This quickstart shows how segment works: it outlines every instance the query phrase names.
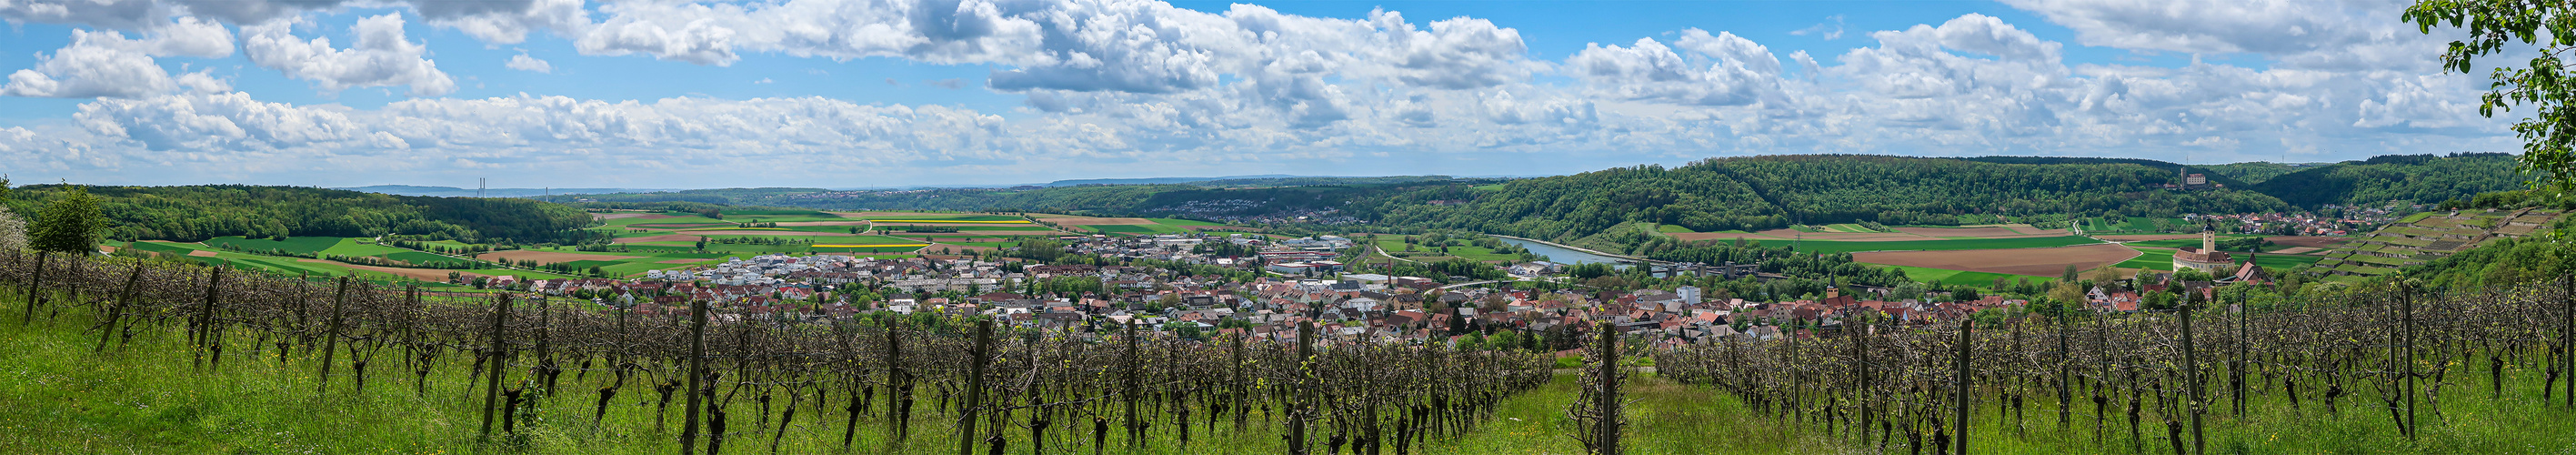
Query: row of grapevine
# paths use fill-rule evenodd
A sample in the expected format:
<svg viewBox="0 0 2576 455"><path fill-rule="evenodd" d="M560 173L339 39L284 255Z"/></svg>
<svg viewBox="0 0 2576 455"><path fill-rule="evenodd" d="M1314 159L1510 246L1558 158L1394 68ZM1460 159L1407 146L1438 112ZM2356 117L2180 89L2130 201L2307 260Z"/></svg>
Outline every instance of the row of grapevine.
<svg viewBox="0 0 2576 455"><path fill-rule="evenodd" d="M779 317L708 310L709 302L694 302L693 310L646 314L539 296L431 293L346 280L316 281L191 266L6 251L0 281L25 301L20 321L78 322L99 335L93 350L112 354L136 337L184 334L193 354L182 360L210 372L254 364L315 371L320 393L356 393L375 387L407 387L414 394L451 393L459 387L483 404L482 434L496 443L509 443L535 413L584 415L600 426L632 424L615 432L666 437L685 454L751 447L777 452L783 440L837 439L842 447L885 451L910 439L955 437L956 453L1099 453L1182 449L1218 433L1273 435L1291 453L1407 453L1469 430L1507 396L1546 384L1551 363L1539 356L1338 339L1306 327L1295 342L1252 341L1236 335L1199 342L1125 328L1109 334L1007 327L970 317L926 327L862 318Z"/></svg>
<svg viewBox="0 0 2576 455"><path fill-rule="evenodd" d="M2532 412L2560 412L2576 403L2576 363L2569 282L2564 281L2476 290L2428 291L2387 285L2319 298L2202 304L2165 312L2035 314L1980 328L1971 319L1920 324L1862 316L1781 339L1727 342L1652 352L1659 373L1677 381L1714 387L1791 426L1816 429L1862 446L1913 453L1966 453L1972 430L2022 437L2035 429L2088 433L2096 445L2134 452L2203 453L2209 426L2249 422L2249 402L2286 403L2291 415L2314 419L2352 413L2384 414L2393 440L2418 438L2421 419L2442 417L2445 403L2467 393L2498 400L2536 381L2539 391ZM2471 379L2483 379L2487 390L2462 390Z"/></svg>

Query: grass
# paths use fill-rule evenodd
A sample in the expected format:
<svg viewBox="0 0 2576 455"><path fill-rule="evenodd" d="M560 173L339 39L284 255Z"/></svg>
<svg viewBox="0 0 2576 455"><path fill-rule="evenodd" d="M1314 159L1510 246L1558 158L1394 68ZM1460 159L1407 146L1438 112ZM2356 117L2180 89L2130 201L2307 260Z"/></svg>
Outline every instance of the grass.
<svg viewBox="0 0 2576 455"><path fill-rule="evenodd" d="M2003 279L2009 281L2028 279L2036 283L2054 281L2056 277L2049 277L1930 268L1921 267L1871 264L1875 266L1897 269L1905 273L1910 281L1984 287L1992 287L1996 279Z"/></svg>
<svg viewBox="0 0 2576 455"><path fill-rule="evenodd" d="M2169 271L2173 270L2171 263L2176 250L2151 248L2138 248L2141 255L2111 266L2118 268L2133 268ZM2317 262L2324 258L2320 256L2300 255L2260 254L2255 257L2255 262L2262 267L2285 269ZM2241 261L2241 254L2236 257Z"/></svg>
<svg viewBox="0 0 2576 455"><path fill-rule="evenodd" d="M1150 227L1142 225L1092 225L1087 227L1097 232L1115 234L1154 234L1160 232Z"/></svg>
<svg viewBox="0 0 2576 455"><path fill-rule="evenodd" d="M873 223L942 223L997 224L1030 224L1031 222L1020 217L995 215L965 215L963 216L910 216L876 217L867 218Z"/></svg>
<svg viewBox="0 0 2576 455"><path fill-rule="evenodd" d="M1226 224L1206 221L1181 219L1167 218L1149 218L1147 219L1158 224L1173 226L1223 226Z"/></svg>
<svg viewBox="0 0 2576 455"><path fill-rule="evenodd" d="M93 355L88 309L75 306L31 324L0 324L0 395L0 447L0 453L399 453L621 454L673 452L680 413L675 402L662 430L655 430L654 394L648 384L630 383L610 405L605 420L592 421L588 397L604 375L563 376L565 392L522 408L520 434L480 440L481 393L470 388L470 356L441 356L425 384L415 383L397 356L379 357L363 391L356 389L344 362L324 389L313 351L296 350L283 357L240 333L229 338L220 369L195 369L181 324L139 326L130 342ZM2503 399L2491 398L2484 368L2466 368L2449 377L2438 414L2427 401L2418 440L2400 439L2367 390L2342 400L2342 412L2328 415L2313 395L2297 410L2278 393L2254 395L2247 419L2232 418L2222 378L2212 385L2212 407L2204 417L2209 449L2221 453L2565 453L2576 449L2576 416L2540 403L2536 360L2510 366ZM1910 453L1901 434L1882 451L1847 431L1765 415L1713 387L1678 384L1650 373L1636 373L1622 388L1628 425L1621 441L1631 454ZM1563 416L1578 386L1572 374L1559 374L1542 388L1504 398L1485 421L1456 438L1436 438L1418 454L1581 454ZM1969 436L1978 454L2131 453L2124 420L2114 416L2097 442L2089 415L2104 414L2077 397L2075 426L2057 426L2051 393L2034 393L2020 420L1989 405L1974 407ZM1254 416L1247 432L1199 426L1189 450L1180 449L1162 424L1136 453L1284 453L1276 421ZM847 453L954 454L953 420L925 404L913 420L915 439L891 445L876 417L861 417L857 447ZM839 453L840 414L800 412L779 441L778 453ZM2163 437L2164 416L2143 412L2141 452L2158 453L2173 445ZM738 397L729 408L736 431L755 431L758 405ZM728 437L727 453L766 453L769 433ZM0 303L11 314L23 303L7 292ZM513 369L506 384L524 386L525 370ZM1112 436L1111 447L1126 447L1122 436ZM1051 446L1086 454L1088 447Z"/></svg>
<svg viewBox="0 0 2576 455"><path fill-rule="evenodd" d="M1812 240L1785 242L1796 245L1799 251L1814 253L1842 253L1868 251L1933 251L2044 248L2102 243L2098 240L2079 236L2063 236L2059 237L1902 241L1869 242L1849 241L1826 241ZM1774 241L1764 243L1768 246L1777 246L1783 243Z"/></svg>
<svg viewBox="0 0 2576 455"><path fill-rule="evenodd" d="M369 240L364 240L357 238L343 238L333 246L320 251L321 254L332 256L377 256L412 251L405 249L378 245Z"/></svg>
<svg viewBox="0 0 2576 455"><path fill-rule="evenodd" d="M346 238L336 237L289 237L282 241L263 239L250 239L238 236L227 236L207 240L203 243L212 246L243 250L275 250L307 255L315 254L339 245Z"/></svg>
<svg viewBox="0 0 2576 455"><path fill-rule="evenodd" d="M1662 233L1692 233L1696 232L1686 227L1678 225L1661 224L1657 226L1656 231Z"/></svg>

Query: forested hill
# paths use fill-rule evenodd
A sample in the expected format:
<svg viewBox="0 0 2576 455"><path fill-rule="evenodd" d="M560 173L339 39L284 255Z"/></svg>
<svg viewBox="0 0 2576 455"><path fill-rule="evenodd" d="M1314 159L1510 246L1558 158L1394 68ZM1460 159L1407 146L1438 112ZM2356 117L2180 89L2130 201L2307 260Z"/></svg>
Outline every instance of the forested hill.
<svg viewBox="0 0 2576 455"><path fill-rule="evenodd" d="M524 199L399 196L322 188L271 186L208 185L198 186L140 187L86 186L82 187L99 198L110 228L108 239L196 241L222 236L370 236L389 233L423 235L460 240L507 239L530 242L577 242L581 228L595 223L588 214L572 207ZM60 185L36 185L9 190L7 204L21 216L36 217L40 206L71 187Z"/></svg>
<svg viewBox="0 0 2576 455"><path fill-rule="evenodd" d="M2480 193L2521 189L2527 176L2517 170L2515 156L2499 153L2442 155L2393 155L2310 168L2273 177L2250 188L2298 206L2365 203L2399 200L2430 204L2456 199L2468 199Z"/></svg>
<svg viewBox="0 0 2576 455"><path fill-rule="evenodd" d="M1043 188L832 191L774 188L572 197L639 202L656 199L829 209L1009 210L1107 215L1165 215L1228 219L1330 214L1396 228L1447 228L1555 239L1576 238L1600 233L1622 223L1639 222L1679 226L1699 231L1772 229L1798 224L1869 222L1893 225L1949 225L2000 222L2000 216L2044 224L2075 217L2168 217L2188 213L2237 213L2287 210L2324 203L2376 202L2394 199L2431 203L2519 185L2510 155L2396 156L2328 165L2256 169L2192 166L2138 159L2025 157L1925 158L1870 155L1791 155L1709 159L1679 167L1639 166L1563 176L1524 179L1376 178L1300 178L1252 188L1204 184L1100 185ZM2168 191L2184 171L2210 174L2224 189ZM2228 175L2257 175L2251 184Z"/></svg>
<svg viewBox="0 0 2576 455"><path fill-rule="evenodd" d="M2170 192L2161 187L2175 179L2173 172L2136 164L2005 164L1966 160L1875 156L1809 155L1714 159L1670 169L1653 166L1622 168L1558 177L1518 180L1477 190L1472 201L1458 204L1406 206L1402 197L1392 197L1368 211L1383 215L1382 224L1465 229L1550 238L1581 237L1630 221L1677 225L1700 231L1769 229L1798 224L1861 222L1944 225L1995 222L1994 214L2059 220L2067 216L2169 216L2181 213L2263 211L2287 208L2276 199L2256 193L2229 190Z"/></svg>

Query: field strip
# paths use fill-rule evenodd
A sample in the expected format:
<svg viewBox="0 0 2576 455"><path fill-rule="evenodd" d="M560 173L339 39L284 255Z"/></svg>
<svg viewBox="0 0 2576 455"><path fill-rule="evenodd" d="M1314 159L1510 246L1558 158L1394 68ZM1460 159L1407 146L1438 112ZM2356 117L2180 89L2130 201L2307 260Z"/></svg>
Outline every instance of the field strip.
<svg viewBox="0 0 2576 455"><path fill-rule="evenodd" d="M969 220L901 220L885 219L883 220L869 220L870 222L882 224L897 223L949 224L1034 224L1026 220L993 220L989 221Z"/></svg>
<svg viewBox="0 0 2576 455"><path fill-rule="evenodd" d="M933 245L928 243L918 243L916 244L816 244L810 246L816 248L881 248L904 247L927 247Z"/></svg>

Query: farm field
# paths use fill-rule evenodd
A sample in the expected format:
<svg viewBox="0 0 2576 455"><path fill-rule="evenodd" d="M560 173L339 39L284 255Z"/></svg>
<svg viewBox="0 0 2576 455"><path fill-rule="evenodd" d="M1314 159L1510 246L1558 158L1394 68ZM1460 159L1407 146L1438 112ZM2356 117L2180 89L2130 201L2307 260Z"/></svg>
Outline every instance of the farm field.
<svg viewBox="0 0 2576 455"><path fill-rule="evenodd" d="M1756 232L1728 231L1696 233L1659 231L1665 235L1684 241L1745 239L1762 241L1768 245L1776 245L1778 241L1804 240L1809 241L1867 242L1895 242L1941 240L2037 238L2063 237L2072 235L2069 231L2057 229L2041 229L2025 224L2013 224L1958 227L1893 227L1894 232L1877 232L1855 225L1836 224L1820 228L1812 227L1804 231L1793 229L1775 229Z"/></svg>
<svg viewBox="0 0 2576 455"><path fill-rule="evenodd" d="M2114 244L2093 244L2089 245L2046 248L1983 250L1872 252L1853 253L1855 262L1923 268L2049 277L2057 276L2069 264L2082 271L2118 264L2139 255L2136 250Z"/></svg>
<svg viewBox="0 0 2576 455"><path fill-rule="evenodd" d="M2114 265L2114 267L2166 271L2172 271L2172 256L2178 250L2158 248L2138 248L2140 255L2135 258ZM2323 256L2272 254L2256 254L2255 261L2258 265L2269 268L2288 268L2315 263L2323 259ZM2237 259L2242 260L2241 256Z"/></svg>
<svg viewBox="0 0 2576 455"><path fill-rule="evenodd" d="M1931 251L1954 250L1985 250L2059 247L2100 243L2094 239L2077 236L2047 237L1983 239L1889 241L1831 241L1809 240L1794 243L1799 251L1818 253L1841 253L1871 251ZM1766 246L1780 246L1781 242L1765 242Z"/></svg>
<svg viewBox="0 0 2576 455"><path fill-rule="evenodd" d="M1936 282L1948 285L1957 285L1987 287L1993 286L1996 280L2030 280L2035 283L2055 281L2055 276L2039 276L1955 270L1920 267L1889 265L1879 265L1883 267L1896 269L1905 273L1910 280L1921 282Z"/></svg>

